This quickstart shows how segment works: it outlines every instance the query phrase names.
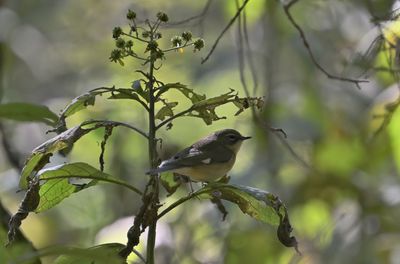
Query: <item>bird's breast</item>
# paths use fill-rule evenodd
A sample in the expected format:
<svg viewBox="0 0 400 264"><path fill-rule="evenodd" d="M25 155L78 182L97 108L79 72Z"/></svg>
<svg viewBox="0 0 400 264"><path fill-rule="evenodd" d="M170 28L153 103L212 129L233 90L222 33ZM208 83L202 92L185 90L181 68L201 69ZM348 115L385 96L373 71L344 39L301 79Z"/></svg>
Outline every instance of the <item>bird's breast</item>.
<svg viewBox="0 0 400 264"><path fill-rule="evenodd" d="M233 155L231 159L227 162L223 163L219 163L203 164L191 167L185 167L174 170L174 172L187 176L192 180L195 181L207 182L211 182L215 181L224 176L231 170L235 162L236 155Z"/></svg>

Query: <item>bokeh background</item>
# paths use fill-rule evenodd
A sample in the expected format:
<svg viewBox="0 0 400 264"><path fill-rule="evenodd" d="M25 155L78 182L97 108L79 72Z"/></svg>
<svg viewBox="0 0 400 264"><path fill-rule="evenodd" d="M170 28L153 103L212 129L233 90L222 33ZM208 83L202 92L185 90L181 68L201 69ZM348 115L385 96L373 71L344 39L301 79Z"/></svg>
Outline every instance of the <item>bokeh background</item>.
<svg viewBox="0 0 400 264"><path fill-rule="evenodd" d="M157 263L400 263L400 136L400 113L397 109L399 86L396 59L398 23L393 13L398 7L397 1L350 0L308 0L300 1L291 8L292 15L304 31L318 62L330 73L353 78L367 78L370 82L360 84L361 89L352 83L327 78L312 62L297 32L284 13L282 5L288 1L250 0L245 10L245 22L248 45L236 22L223 37L210 59L204 64L200 63L219 34L236 12L236 0L211 1L203 16L185 23L172 24L164 28L163 46L168 47L172 36L188 29L205 40L206 46L202 51L194 53L190 49L168 55L157 75L162 82L182 82L199 93L214 97L235 88L241 96L245 94L240 78L238 51L242 42L245 53L244 77L251 96L265 97L265 106L260 115L263 121L286 132L288 137L283 144L276 135L255 122L249 110L236 117L234 106L223 107L217 111L228 118L206 126L201 119L183 118L175 121L172 130L161 130L159 136L163 138L163 153L171 153L218 129L232 127L254 138L244 144L231 175L231 182L260 188L278 195L287 206L302 255L298 256L293 249L283 247L276 238L275 229L245 215L234 205L226 204L229 214L224 222L213 204L195 199L178 208L160 221L157 242ZM76 96L96 87L105 86L130 87L132 81L141 77L134 70L144 68L136 61L127 61L124 67L109 61L109 53L115 47L111 34L113 27L127 25L125 15L128 8L135 10L141 20L152 18L161 10L169 14L170 22L177 22L202 13L208 1L119 0L52 1L2 0L0 4L0 102L27 102L45 105L57 113ZM126 241L126 233L141 202L138 197L119 187L102 184L70 197L54 208L42 214L32 214L21 224L23 232L38 250L56 245L87 247L102 243ZM45 133L49 128L42 124L1 120L2 144L0 155L0 200L6 211L15 212L24 193L18 193L19 171L8 158L7 151L11 151L21 164L31 150L53 135ZM147 180L144 172L148 169L146 143L140 137L122 129L115 129L106 149L106 172L142 188ZM111 119L127 122L146 129L146 115L132 102L111 102L99 97L95 105L68 120L70 126L91 118ZM97 167L103 133L98 130L81 139L68 157L57 156L52 159L52 165L66 161L84 161ZM187 194L188 188L182 188L165 202ZM184 109L190 103L181 98L182 103L177 109ZM51 263L55 256L43 257L44 263ZM139 251L145 248L141 243Z"/></svg>

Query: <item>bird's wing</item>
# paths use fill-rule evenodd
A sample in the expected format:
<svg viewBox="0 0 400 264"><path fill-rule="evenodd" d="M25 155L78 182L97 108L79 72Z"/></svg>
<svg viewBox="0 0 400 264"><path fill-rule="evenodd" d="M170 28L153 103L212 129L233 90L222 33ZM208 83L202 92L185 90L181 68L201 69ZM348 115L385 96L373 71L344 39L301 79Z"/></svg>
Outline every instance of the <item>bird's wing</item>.
<svg viewBox="0 0 400 264"><path fill-rule="evenodd" d="M204 164L208 164L228 162L235 154L229 149L217 143L209 141L211 142L207 142L197 143L183 150L176 154L171 158L162 162L158 168L149 173L157 173L181 168L186 167L191 167Z"/></svg>

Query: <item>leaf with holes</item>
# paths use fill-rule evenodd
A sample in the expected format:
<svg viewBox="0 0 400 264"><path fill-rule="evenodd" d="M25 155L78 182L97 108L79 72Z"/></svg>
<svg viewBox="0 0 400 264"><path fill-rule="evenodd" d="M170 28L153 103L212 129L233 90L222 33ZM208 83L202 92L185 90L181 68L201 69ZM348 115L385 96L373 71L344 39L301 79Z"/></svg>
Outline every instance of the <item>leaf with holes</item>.
<svg viewBox="0 0 400 264"><path fill-rule="evenodd" d="M241 113L246 109L250 107L254 107L260 110L262 109L264 102L264 100L260 97L247 97L243 98L235 97L233 103L238 109L238 110L235 114L235 116L239 115Z"/></svg>
<svg viewBox="0 0 400 264"><path fill-rule="evenodd" d="M170 117L174 115L173 110L173 108L177 106L178 104L178 102L167 102L163 103L165 104L157 113L155 116L156 119L163 120L167 117Z"/></svg>
<svg viewBox="0 0 400 264"><path fill-rule="evenodd" d="M87 108L89 106L93 106L95 103L95 96L108 92L109 91L105 90L96 89L81 95L73 99L71 103L67 105L67 107L61 112L60 119L63 120L68 117L82 110Z"/></svg>
<svg viewBox="0 0 400 264"><path fill-rule="evenodd" d="M182 93L185 97L186 97L194 104L202 100L206 99L206 96L195 93L193 89L188 88L187 86L180 83L167 83L169 84L165 84L158 88L159 89L157 94L156 97L157 98L165 92L169 90L170 89L175 89Z"/></svg>

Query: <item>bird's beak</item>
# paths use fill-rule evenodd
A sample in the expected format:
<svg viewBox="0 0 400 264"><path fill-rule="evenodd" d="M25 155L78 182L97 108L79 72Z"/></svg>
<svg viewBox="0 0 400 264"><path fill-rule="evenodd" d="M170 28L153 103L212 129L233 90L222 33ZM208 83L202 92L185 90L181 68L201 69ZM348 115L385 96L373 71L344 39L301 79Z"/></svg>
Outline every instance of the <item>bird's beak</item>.
<svg viewBox="0 0 400 264"><path fill-rule="evenodd" d="M247 137L242 136L241 140L246 140L251 138L253 138L249 136Z"/></svg>

